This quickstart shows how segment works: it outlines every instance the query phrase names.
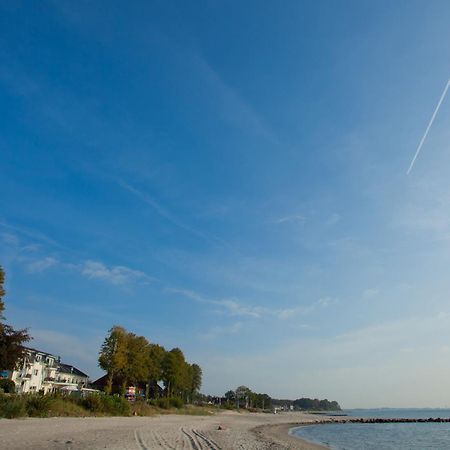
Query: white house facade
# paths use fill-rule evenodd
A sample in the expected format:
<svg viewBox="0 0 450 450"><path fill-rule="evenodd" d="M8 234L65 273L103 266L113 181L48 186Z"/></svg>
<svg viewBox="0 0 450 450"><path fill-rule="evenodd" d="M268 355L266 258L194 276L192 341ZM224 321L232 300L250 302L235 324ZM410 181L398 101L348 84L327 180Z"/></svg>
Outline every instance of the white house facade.
<svg viewBox="0 0 450 450"><path fill-rule="evenodd" d="M73 366L61 363L59 357L51 354L26 347L24 356L17 369L10 373L9 378L16 384L16 393L50 393L60 391L68 391L75 390L87 387L89 380L89 376Z"/></svg>

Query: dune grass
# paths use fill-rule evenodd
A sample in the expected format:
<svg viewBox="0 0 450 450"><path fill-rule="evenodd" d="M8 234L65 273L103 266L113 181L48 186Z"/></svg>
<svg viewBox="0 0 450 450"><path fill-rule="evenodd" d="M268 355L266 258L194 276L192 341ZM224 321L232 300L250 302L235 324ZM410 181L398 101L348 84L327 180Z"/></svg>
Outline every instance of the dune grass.
<svg viewBox="0 0 450 450"><path fill-rule="evenodd" d="M22 395L8 394L0 394L0 418L51 417L125 416L144 416L149 417L164 414L180 414L201 416L214 414L215 409L211 407L186 405L178 398L163 398L151 401L139 400L132 403L119 396L109 396L102 394L90 394L84 397L78 397L67 395L51 395L29 394Z"/></svg>

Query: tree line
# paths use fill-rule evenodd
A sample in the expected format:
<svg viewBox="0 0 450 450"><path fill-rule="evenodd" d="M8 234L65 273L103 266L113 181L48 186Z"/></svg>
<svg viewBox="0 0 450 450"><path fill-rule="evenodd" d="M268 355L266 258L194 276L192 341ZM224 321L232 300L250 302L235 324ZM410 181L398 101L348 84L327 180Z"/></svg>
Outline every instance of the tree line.
<svg viewBox="0 0 450 450"><path fill-rule="evenodd" d="M230 406L234 406L238 408L243 408L272 409L272 401L271 397L267 394L263 393L258 393L254 392L249 388L245 386L238 386L234 391L232 390L227 391L224 395L225 402Z"/></svg>
<svg viewBox="0 0 450 450"><path fill-rule="evenodd" d="M185 401L192 401L198 393L202 383L202 371L199 365L187 362L181 349L177 348L167 351L160 344L150 343L145 337L129 332L121 326L114 326L109 331L100 349L98 362L100 367L107 372L105 388L105 392L112 393L114 388L123 394L128 385L143 385L147 386L146 393L147 398L155 398L161 395L181 398ZM164 392L159 392L158 385L159 380L164 383Z"/></svg>
<svg viewBox="0 0 450 450"><path fill-rule="evenodd" d="M293 401L294 408L306 410L325 411L340 411L341 407L337 401L330 401L327 399L320 400L318 399L305 398L301 398Z"/></svg>
<svg viewBox="0 0 450 450"><path fill-rule="evenodd" d="M274 406L293 406L297 410L320 411L340 411L341 407L337 401L329 401L328 399L318 400L320 399L303 398L294 400L284 399L272 399Z"/></svg>
<svg viewBox="0 0 450 450"><path fill-rule="evenodd" d="M245 408L250 409L254 408L261 409L271 409L274 407L279 407L290 408L291 406L296 410L321 411L340 411L341 408L338 402L334 401L305 398L295 399L297 400L283 399L278 399L272 398L267 394L253 392L251 389L245 386L240 386L234 390L230 390L225 393L221 400L226 406L238 408Z"/></svg>

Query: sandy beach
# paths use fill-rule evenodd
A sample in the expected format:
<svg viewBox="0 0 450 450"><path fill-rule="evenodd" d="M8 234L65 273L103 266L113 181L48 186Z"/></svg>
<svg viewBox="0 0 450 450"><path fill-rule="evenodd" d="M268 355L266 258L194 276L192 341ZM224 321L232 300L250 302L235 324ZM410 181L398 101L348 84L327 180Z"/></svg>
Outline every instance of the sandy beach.
<svg viewBox="0 0 450 450"><path fill-rule="evenodd" d="M31 449L35 450L78 449L98 450L102 449L117 450L182 449L201 450L205 449L216 450L237 449L262 450L266 449L279 450L286 449L317 450L326 448L308 443L288 435L288 429L299 423L315 423L318 417L301 413L264 414L260 413L240 413L227 411L208 416L165 415L154 417L57 418L0 420L0 449L8 450Z"/></svg>

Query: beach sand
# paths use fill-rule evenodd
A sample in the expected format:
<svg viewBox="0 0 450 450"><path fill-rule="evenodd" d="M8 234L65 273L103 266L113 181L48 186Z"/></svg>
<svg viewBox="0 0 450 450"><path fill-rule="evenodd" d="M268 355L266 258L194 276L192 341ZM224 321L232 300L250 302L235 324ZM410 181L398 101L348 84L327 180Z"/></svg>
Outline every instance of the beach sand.
<svg viewBox="0 0 450 450"><path fill-rule="evenodd" d="M117 450L180 449L202 450L206 449L213 450L239 449L244 450L282 450L286 449L317 450L326 448L311 444L288 435L288 429L300 423L313 423L319 420L316 416L300 413L290 413L270 414L227 411L209 416L165 415L154 417L145 417L61 418L0 420L0 450L21 450L25 449L44 450L98 450L102 449ZM321 415L320 420L325 420Z"/></svg>

